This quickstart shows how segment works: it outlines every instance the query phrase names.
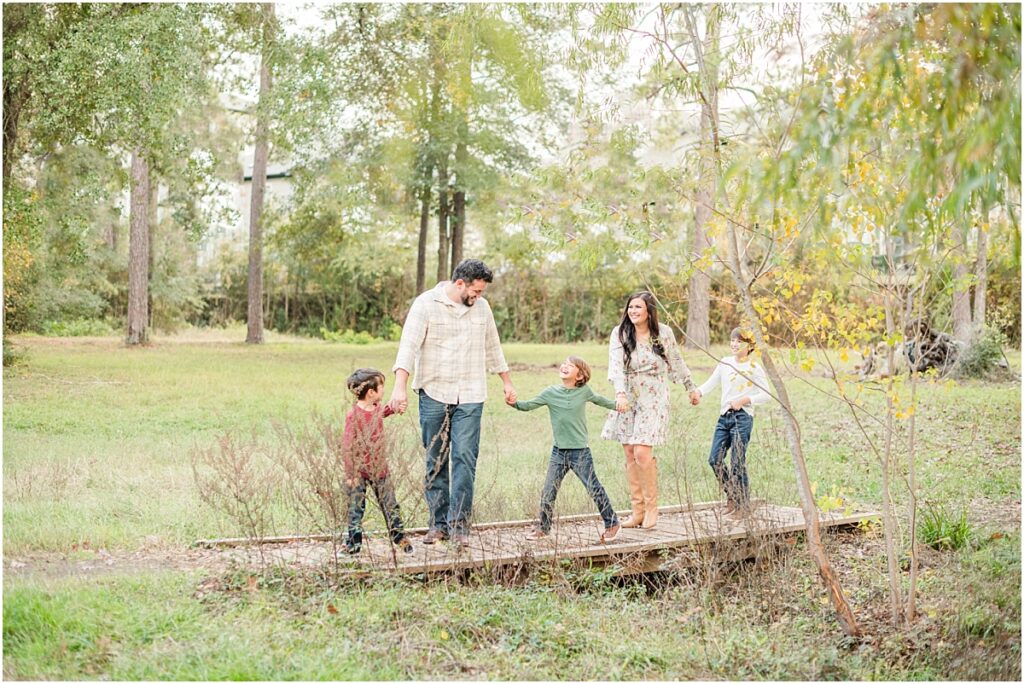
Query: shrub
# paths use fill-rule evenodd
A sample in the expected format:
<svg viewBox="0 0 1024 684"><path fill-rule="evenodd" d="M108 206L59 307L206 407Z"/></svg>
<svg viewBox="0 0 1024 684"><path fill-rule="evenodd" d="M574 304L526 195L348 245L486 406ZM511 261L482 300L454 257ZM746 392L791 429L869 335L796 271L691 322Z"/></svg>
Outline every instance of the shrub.
<svg viewBox="0 0 1024 684"><path fill-rule="evenodd" d="M386 318L382 323L380 332L384 339L388 341L399 341L401 337L402 327L397 323L389 318Z"/></svg>
<svg viewBox="0 0 1024 684"><path fill-rule="evenodd" d="M320 332L323 338L327 341L348 344L364 345L383 341L364 331L356 332L350 329L339 332L331 331L324 327L320 327Z"/></svg>
<svg viewBox="0 0 1024 684"><path fill-rule="evenodd" d="M986 638L1000 632L1007 631L1008 626L1012 630L1012 625L1004 625L1001 616L992 611L988 606L973 606L957 616L955 624L957 631L963 636L971 638Z"/></svg>
<svg viewBox="0 0 1024 684"><path fill-rule="evenodd" d="M924 511L918 527L918 537L920 542L938 550L954 550L959 549L967 545L973 537L973 533L968 522L966 509L962 509L959 514L954 514L945 507L930 506Z"/></svg>
<svg viewBox="0 0 1024 684"><path fill-rule="evenodd" d="M2 342L3 362L4 367L12 366L23 360L23 352L14 347L5 336Z"/></svg>
<svg viewBox="0 0 1024 684"><path fill-rule="evenodd" d="M977 333L973 342L962 351L956 365L956 374L961 377L985 377L995 369L997 364L1003 357L1002 347L1007 343L1006 337L996 329L983 326Z"/></svg>
<svg viewBox="0 0 1024 684"><path fill-rule="evenodd" d="M106 336L113 335L117 332L106 322L102 320L81 318L69 320L46 321L41 327L41 333L48 336L65 337L94 336Z"/></svg>

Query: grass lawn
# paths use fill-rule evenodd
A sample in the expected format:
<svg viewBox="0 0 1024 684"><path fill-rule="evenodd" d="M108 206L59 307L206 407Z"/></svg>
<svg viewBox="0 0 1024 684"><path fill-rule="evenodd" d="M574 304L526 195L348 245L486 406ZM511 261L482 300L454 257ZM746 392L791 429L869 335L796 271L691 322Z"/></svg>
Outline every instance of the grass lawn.
<svg viewBox="0 0 1024 684"><path fill-rule="evenodd" d="M799 550L774 564L734 567L728 577L680 576L655 589L598 576L547 578L519 588L382 581L339 589L307 578L260 576L254 585L241 568L212 592L197 590L210 578L200 571L147 572L90 579L11 573L9 564L107 550L184 549L197 538L238 535L236 525L199 502L189 455L229 430L273 444L275 422L298 427L315 412L338 414L350 406L343 379L358 366L390 370L397 344L355 346L279 337L258 348L238 343L244 332L160 338L146 349L124 349L116 339L17 338L25 359L4 372L4 675L9 678L217 679L517 678L521 679L968 678L1020 679L1020 382L921 385L917 394L917 476L924 505L966 512L976 536L967 548L929 555L920 583L921 620L906 631L887 629L885 560L877 533L829 539L844 586L874 636L856 644L843 641L809 562ZM817 373L791 373L787 379L816 493L875 508L881 503L879 465L873 449L883 444L877 420L884 397L877 385L864 385L861 426L835 395L835 383ZM502 405L499 380L493 376L484 420L475 509L478 521L534 516L551 442L546 410L522 414ZM717 411L717 392L693 409L681 388L673 388L673 423L669 443L658 450L664 504L719 498L706 460ZM799 502L779 408L758 410L748 462L754 495L786 505ZM594 390L610 395L605 345L504 345L519 395L527 399L557 380L556 365L571 352L594 365ZM411 413L388 420L403 512L410 525L426 522L414 401ZM595 465L617 508L628 503L620 446L597 438L606 412L594 406L589 415ZM559 514L590 512L592 505L578 481L568 478L557 501ZM273 533L313 531L282 503L274 515ZM685 357L698 383L710 375L713 359L691 351ZM906 453L901 442L896 453L902 475ZM908 496L901 485L895 503L903 507ZM1019 375L1020 353L1009 356Z"/></svg>

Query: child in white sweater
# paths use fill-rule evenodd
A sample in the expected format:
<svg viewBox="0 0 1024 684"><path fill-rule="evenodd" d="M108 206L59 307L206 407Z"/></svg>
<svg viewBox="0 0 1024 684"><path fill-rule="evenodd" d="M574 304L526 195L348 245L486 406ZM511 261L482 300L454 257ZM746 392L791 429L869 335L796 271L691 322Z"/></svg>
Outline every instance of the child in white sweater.
<svg viewBox="0 0 1024 684"><path fill-rule="evenodd" d="M745 460L753 425L753 405L767 403L771 396L765 391L768 386L766 377L760 364L749 357L756 344L751 334L736 328L731 333L730 344L733 355L720 360L711 377L691 394L691 403L696 406L703 396L720 384L722 388L719 420L715 430L709 462L721 487L725 491L727 500L726 513L747 514L749 507L749 485ZM725 455L731 449L732 453L730 466L725 465Z"/></svg>

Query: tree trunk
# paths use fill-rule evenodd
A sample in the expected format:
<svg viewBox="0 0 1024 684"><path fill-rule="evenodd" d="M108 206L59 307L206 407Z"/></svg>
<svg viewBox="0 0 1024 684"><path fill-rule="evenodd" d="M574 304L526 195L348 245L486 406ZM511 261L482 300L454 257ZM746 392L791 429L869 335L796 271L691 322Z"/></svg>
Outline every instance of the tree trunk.
<svg viewBox="0 0 1024 684"><path fill-rule="evenodd" d="M911 532L910 547L910 560L909 585L905 610L905 618L908 625L916 621L916 598L919 563L916 531L918 503L916 473L916 408L918 373L915 368L910 368L911 398L910 407L915 410L910 413L908 431L908 488L910 500L910 528Z"/></svg>
<svg viewBox="0 0 1024 684"><path fill-rule="evenodd" d="M460 189L454 192L453 197L453 216L451 242L451 270L453 271L463 259L463 247L465 228L465 191Z"/></svg>
<svg viewBox="0 0 1024 684"><path fill-rule="evenodd" d="M975 284L973 318L973 331L979 330L985 325L986 317L987 277L988 226L986 210L983 223L977 228L977 256L975 264Z"/></svg>
<svg viewBox="0 0 1024 684"><path fill-rule="evenodd" d="M460 141L456 147L455 155L456 167L456 188L453 194L453 218L451 240L451 270L453 271L463 259L463 247L466 221L465 208L466 195L465 188L465 175L464 171L467 154L465 142Z"/></svg>
<svg viewBox="0 0 1024 684"><path fill-rule="evenodd" d="M420 195L421 209L419 231L419 236L417 246L417 261L416 292L421 294L425 289L425 279L426 257L429 222L431 193L431 189L429 181L422 187Z"/></svg>
<svg viewBox="0 0 1024 684"><path fill-rule="evenodd" d="M452 225L451 248L452 272L463 259L463 247L466 224L465 208L467 184L468 148L469 129L468 118L469 94L472 88L472 56L467 60L461 64L459 74L461 97L457 99L460 118L457 129L457 139L454 156L455 171L455 180L453 198L453 206L454 220Z"/></svg>
<svg viewBox="0 0 1024 684"><path fill-rule="evenodd" d="M263 43L260 68L260 80L251 193L249 238L247 334L245 343L260 344L264 342L262 238L263 231L262 218L264 204L269 147L269 125L267 108L272 84L269 61L273 30L274 4L268 3L263 5Z"/></svg>
<svg viewBox="0 0 1024 684"><path fill-rule="evenodd" d="M143 344L147 341L149 249L148 203L150 191L149 166L143 149L138 147L132 151L131 164L129 263L128 306L126 344L131 345Z"/></svg>
<svg viewBox="0 0 1024 684"><path fill-rule="evenodd" d="M759 348L764 369L783 411L783 417L800 496L806 532L807 546L829 595L842 628L847 635L856 636L860 633L854 614L846 599L838 579L833 570L821 540L818 512L811 489L801 442L799 426L792 411L792 406L784 384L769 353L754 305L748 282L742 270L735 225L727 224L728 255L731 274L741 297L745 318L749 321Z"/></svg>
<svg viewBox="0 0 1024 684"><path fill-rule="evenodd" d="M447 159L442 159L438 167L439 174L438 179L438 249L437 278L438 282L447 280L451 273L447 268L449 264L448 260L449 252L449 205L448 186Z"/></svg>
<svg viewBox="0 0 1024 684"><path fill-rule="evenodd" d="M954 338L960 342L969 343L971 339L971 315L969 278L967 232L961 229L958 238L960 243L953 253L954 262L952 267L953 285L952 321Z"/></svg>
<svg viewBox="0 0 1024 684"><path fill-rule="evenodd" d="M3 145L2 174L3 184L7 185L10 179L16 155L20 115L24 104L28 97L27 86L18 87L5 78L3 89Z"/></svg>
<svg viewBox="0 0 1024 684"><path fill-rule="evenodd" d="M706 348L710 342L709 314L710 310L710 274L706 271L703 260L710 248L706 227L715 207L716 169L715 161L718 153L718 77L720 9L712 4L706 11L706 31L702 49L703 57L700 64L703 98L701 109L699 150L700 154L698 184L694 209L694 224L690 245L691 261L694 269L688 284L688 302L685 346L692 348ZM691 23L691 39L696 41L697 37Z"/></svg>
<svg viewBox="0 0 1024 684"><path fill-rule="evenodd" d="M898 627L902 616L902 597L901 592L899 558L901 554L901 546L896 522L891 490L894 473L893 442L895 433L894 416L896 409L893 399L895 392L895 347L891 345L887 347L887 364L890 371L886 391L885 434L881 461L882 515L890 593L890 609L893 626ZM892 291L893 283L886 285L884 298L886 333L890 336L895 335L896 325ZM891 241L886 240L888 266L893 274L893 258Z"/></svg>
<svg viewBox="0 0 1024 684"><path fill-rule="evenodd" d="M151 172L149 185L150 189L147 202L148 228L148 256L147 279L147 311L148 315L147 324L149 328L153 330L154 313L155 309L152 294L152 283L155 270L155 242L158 225L158 215L157 210L159 181L154 181Z"/></svg>

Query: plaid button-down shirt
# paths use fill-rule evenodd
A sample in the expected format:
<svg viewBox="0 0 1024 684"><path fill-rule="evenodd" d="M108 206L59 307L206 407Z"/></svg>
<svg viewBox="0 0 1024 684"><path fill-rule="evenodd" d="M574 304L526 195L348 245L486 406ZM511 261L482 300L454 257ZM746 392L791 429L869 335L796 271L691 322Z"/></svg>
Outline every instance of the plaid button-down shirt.
<svg viewBox="0 0 1024 684"><path fill-rule="evenodd" d="M452 301L445 292L445 281L415 298L403 327L397 357L392 370L404 369L413 376L412 390L423 389L432 399L447 404L478 403L486 400L486 374L508 372L492 312L487 301L480 296L472 307Z"/></svg>

